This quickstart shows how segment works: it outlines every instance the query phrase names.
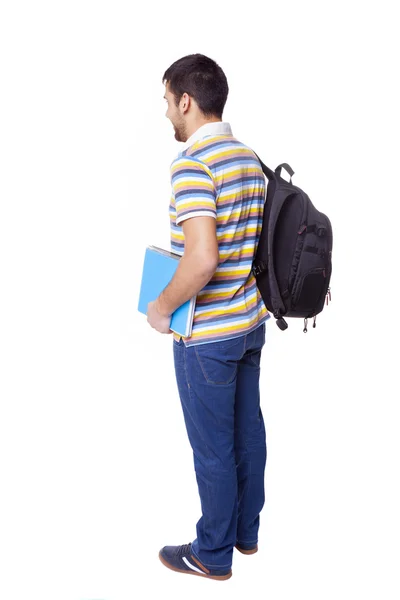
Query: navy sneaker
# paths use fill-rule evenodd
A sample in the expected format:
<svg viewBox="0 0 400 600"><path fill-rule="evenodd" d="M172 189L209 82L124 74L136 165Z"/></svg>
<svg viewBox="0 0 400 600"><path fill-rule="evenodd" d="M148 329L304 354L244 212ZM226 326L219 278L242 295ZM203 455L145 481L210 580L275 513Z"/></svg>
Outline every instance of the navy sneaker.
<svg viewBox="0 0 400 600"><path fill-rule="evenodd" d="M258 545L256 544L241 544L237 543L235 546L242 554L246 554L248 555L256 553L258 550Z"/></svg>
<svg viewBox="0 0 400 600"><path fill-rule="evenodd" d="M174 571L196 575L217 580L228 580L232 575L232 570L230 569L220 570L207 568L203 565L192 555L191 548L191 543L179 546L166 546L161 549L159 553L160 561L168 568Z"/></svg>

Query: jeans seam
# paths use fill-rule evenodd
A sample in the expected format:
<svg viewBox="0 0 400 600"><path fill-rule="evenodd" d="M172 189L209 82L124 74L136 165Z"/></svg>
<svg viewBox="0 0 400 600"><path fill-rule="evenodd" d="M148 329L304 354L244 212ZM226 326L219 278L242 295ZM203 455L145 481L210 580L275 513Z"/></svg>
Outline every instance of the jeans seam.
<svg viewBox="0 0 400 600"><path fill-rule="evenodd" d="M184 364L185 378L186 382L189 392L189 398L190 396L190 385L188 377L187 366L187 361L186 350L187 349L183 348L183 360Z"/></svg>
<svg viewBox="0 0 400 600"><path fill-rule="evenodd" d="M194 347L194 351L198 362L200 366L202 372L208 384L209 383L214 383L210 381L209 380L203 368L203 366L198 354L197 349L198 348Z"/></svg>

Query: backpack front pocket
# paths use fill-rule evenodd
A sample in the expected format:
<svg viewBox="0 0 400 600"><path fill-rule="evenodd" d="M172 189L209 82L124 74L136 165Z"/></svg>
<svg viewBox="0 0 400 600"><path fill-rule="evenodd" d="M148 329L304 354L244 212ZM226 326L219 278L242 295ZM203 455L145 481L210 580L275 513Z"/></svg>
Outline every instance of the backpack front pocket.
<svg viewBox="0 0 400 600"><path fill-rule="evenodd" d="M310 317L320 312L319 306L326 293L326 268L314 268L306 273L299 281L295 291L294 291L291 311L295 311L299 316Z"/></svg>

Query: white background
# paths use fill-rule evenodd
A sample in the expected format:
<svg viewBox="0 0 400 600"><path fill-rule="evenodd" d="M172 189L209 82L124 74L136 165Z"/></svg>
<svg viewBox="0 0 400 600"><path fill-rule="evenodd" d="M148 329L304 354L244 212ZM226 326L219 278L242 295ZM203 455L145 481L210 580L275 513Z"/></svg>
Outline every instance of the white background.
<svg viewBox="0 0 400 600"><path fill-rule="evenodd" d="M394 217L399 198L398 61L398 24L394 17L394 2L193 2L153 4L116 1L22 2L2 1L0 14L1 106L0 322L1 379L0 450L0 596L6 600L120 600L156 598L244 598L258 593L272 600L300 598L315 599L399 599L399 524L398 293L398 222ZM259 553L251 557L234 554L233 578L223 583L176 575L158 561L159 547L193 541L200 508L190 447L186 435L173 370L172 337L156 333L136 309L145 245L169 246L169 165L180 150L166 113L162 73L178 58L197 51L216 59L227 75L230 91L224 114L236 137L254 149L271 168L287 161L295 171L294 181L331 220L334 232L332 302L317 319L317 327L303 334L301 321L292 320L283 334L270 319L262 362L261 391L267 434L266 504L261 517Z"/></svg>

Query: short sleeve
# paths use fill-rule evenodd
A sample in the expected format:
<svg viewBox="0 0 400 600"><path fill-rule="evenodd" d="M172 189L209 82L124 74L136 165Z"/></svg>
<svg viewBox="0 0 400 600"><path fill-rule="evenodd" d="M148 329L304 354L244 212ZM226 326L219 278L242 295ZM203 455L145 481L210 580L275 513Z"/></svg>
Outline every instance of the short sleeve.
<svg viewBox="0 0 400 600"><path fill-rule="evenodd" d="M171 182L173 194L175 199L176 219L176 225L181 224L185 219L197 216L206 216L217 217L216 202L216 192L214 183L210 169L203 163L191 157L182 156L177 158L171 165Z"/></svg>

